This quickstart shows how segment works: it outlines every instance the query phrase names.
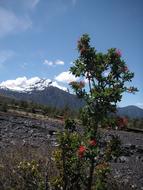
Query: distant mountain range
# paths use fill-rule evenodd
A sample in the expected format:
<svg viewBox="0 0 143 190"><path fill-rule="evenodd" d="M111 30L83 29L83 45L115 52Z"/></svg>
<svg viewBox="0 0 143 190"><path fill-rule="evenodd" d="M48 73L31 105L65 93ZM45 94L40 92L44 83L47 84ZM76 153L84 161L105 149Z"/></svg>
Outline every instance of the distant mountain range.
<svg viewBox="0 0 143 190"><path fill-rule="evenodd" d="M0 88L0 94L5 96L19 100L23 100L33 102L39 104L56 107L59 108L63 108L67 106L68 107L72 109L78 109L83 106L83 102L74 95L60 89L56 87L50 86L48 87L44 87L46 88L42 90L38 90L34 89L31 91L23 92L6 89Z"/></svg>
<svg viewBox="0 0 143 190"><path fill-rule="evenodd" d="M72 109L77 109L81 108L84 104L83 102L74 95L69 93L68 92L53 86L49 86L45 81L46 80L41 80L38 82L36 82L36 85L32 84L32 86L27 88L29 90L16 91L18 90L12 90L1 86L0 89L0 94L4 96L5 96L19 100L31 101L32 102L45 105L51 106L59 108L63 108L66 106L67 106ZM118 108L117 114L121 116L127 116L131 118L143 118L143 109L140 108L135 106L126 106L128 107Z"/></svg>
<svg viewBox="0 0 143 190"><path fill-rule="evenodd" d="M131 106L121 107L123 108L118 108L118 110L117 114L121 116L128 116L130 118L143 118L143 109L140 108L136 106L130 105Z"/></svg>

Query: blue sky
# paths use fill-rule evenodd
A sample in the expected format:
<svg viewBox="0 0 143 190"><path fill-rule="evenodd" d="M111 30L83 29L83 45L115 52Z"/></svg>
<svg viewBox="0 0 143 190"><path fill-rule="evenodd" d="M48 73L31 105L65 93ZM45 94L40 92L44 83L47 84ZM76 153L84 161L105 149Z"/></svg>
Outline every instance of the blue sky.
<svg viewBox="0 0 143 190"><path fill-rule="evenodd" d="M143 51L143 0L0 0L0 82L10 80L25 76L27 79L35 77L46 78L56 82L62 86L67 86L68 79L73 77L67 72L71 64L71 62L77 58L76 42L83 33L89 33L92 45L96 47L96 50L106 52L107 48L115 47L121 50L123 57L131 71L135 72L135 77L132 84L138 87L139 91L136 95L125 94L120 106L133 105L137 105L143 108L143 63L142 59Z"/></svg>

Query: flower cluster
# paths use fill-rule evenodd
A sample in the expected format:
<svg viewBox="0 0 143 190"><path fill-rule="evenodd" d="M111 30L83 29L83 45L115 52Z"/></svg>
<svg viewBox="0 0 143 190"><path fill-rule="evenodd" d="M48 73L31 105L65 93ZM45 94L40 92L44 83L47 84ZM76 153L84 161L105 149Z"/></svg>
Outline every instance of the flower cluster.
<svg viewBox="0 0 143 190"><path fill-rule="evenodd" d="M77 89L81 89L85 87L85 82L83 81L78 82L74 81L70 82L70 84L73 88L79 90Z"/></svg>
<svg viewBox="0 0 143 190"><path fill-rule="evenodd" d="M25 161L19 163L18 168L19 169L27 170L36 171L38 169L39 165L40 164L35 163L37 162L33 160L31 162Z"/></svg>
<svg viewBox="0 0 143 190"><path fill-rule="evenodd" d="M129 87L127 90L128 91L126 92L133 93L138 90L134 87Z"/></svg>
<svg viewBox="0 0 143 190"><path fill-rule="evenodd" d="M86 45L82 39L78 41L78 49L81 54L83 54L86 50Z"/></svg>
<svg viewBox="0 0 143 190"><path fill-rule="evenodd" d="M94 139L92 140L90 140L89 143L90 146L96 146L97 145L97 141Z"/></svg>
<svg viewBox="0 0 143 190"><path fill-rule="evenodd" d="M127 66L123 66L125 67L122 67L122 72L128 72L129 71Z"/></svg>
<svg viewBox="0 0 143 190"><path fill-rule="evenodd" d="M86 34L85 34L79 39L81 40L78 40L77 46L78 50L82 56L85 52L87 52L87 51L89 47L89 43L90 39L88 35Z"/></svg>
<svg viewBox="0 0 143 190"><path fill-rule="evenodd" d="M80 49L81 56L82 55L88 50L84 47L84 46Z"/></svg>
<svg viewBox="0 0 143 190"><path fill-rule="evenodd" d="M86 147L82 145L81 144L78 150L78 155L81 159L83 157L86 151Z"/></svg>
<svg viewBox="0 0 143 190"><path fill-rule="evenodd" d="M118 117L117 120L117 125L119 128L123 128L123 127L127 126L128 123L128 119L125 117Z"/></svg>
<svg viewBox="0 0 143 190"><path fill-rule="evenodd" d="M117 48L115 52L118 57L121 57L122 55L121 51L118 49Z"/></svg>
<svg viewBox="0 0 143 190"><path fill-rule="evenodd" d="M77 152L78 152L78 154L79 158L83 158L85 155L85 154L89 152L89 148L90 148L94 148L96 147L97 143L96 139L93 139L89 141L88 146L90 147L88 148L89 147L84 146L85 145L80 145Z"/></svg>

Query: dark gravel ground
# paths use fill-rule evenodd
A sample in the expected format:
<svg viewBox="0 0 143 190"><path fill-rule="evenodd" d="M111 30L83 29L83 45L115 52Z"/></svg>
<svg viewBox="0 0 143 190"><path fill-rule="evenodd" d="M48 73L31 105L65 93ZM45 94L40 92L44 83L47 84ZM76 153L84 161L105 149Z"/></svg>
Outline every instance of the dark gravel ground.
<svg viewBox="0 0 143 190"><path fill-rule="evenodd" d="M46 147L50 142L54 146L56 146L56 140L53 134L55 130L56 131L62 129L62 124L60 121L51 119L45 120L41 120L13 114L5 113L0 112L0 152L7 150L13 146L17 146L17 144L21 146L29 145L35 148ZM121 140L122 146L122 155L118 159L114 160L110 163L112 169L111 176L111 182L113 182L115 186L114 190L129 190L134 189L139 190L143 190L143 133L138 133L122 131L105 131L103 135L107 140L110 135L118 135Z"/></svg>
<svg viewBox="0 0 143 190"><path fill-rule="evenodd" d="M116 160L116 159L111 162L111 166L112 170L111 175L111 181L112 181L116 184L116 188L114 189L125 190L129 190L134 189L139 190L143 190L143 133L138 133L122 131L109 131L104 133L105 136L108 137L111 135L115 135L119 136L120 139L122 144L122 152L120 157Z"/></svg>
<svg viewBox="0 0 143 190"><path fill-rule="evenodd" d="M14 115L6 113L7 114L1 113L0 114L0 148L1 150L9 147L10 149L11 145L15 145L20 144L24 146L25 145L30 145L33 147L37 148L43 145L47 145L47 144L52 142L54 146L55 142L55 138L53 136L54 131L60 130L62 126L61 123L56 120L52 120L50 119L46 120L42 120L31 118L30 118L23 116Z"/></svg>

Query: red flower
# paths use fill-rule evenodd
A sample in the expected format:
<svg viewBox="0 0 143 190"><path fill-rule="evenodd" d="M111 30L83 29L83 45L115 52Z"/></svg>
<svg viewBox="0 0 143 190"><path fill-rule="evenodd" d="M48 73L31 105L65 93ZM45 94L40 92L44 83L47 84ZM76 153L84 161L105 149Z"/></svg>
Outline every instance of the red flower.
<svg viewBox="0 0 143 190"><path fill-rule="evenodd" d="M120 50L118 49L117 48L116 53L120 58L122 55L122 54Z"/></svg>
<svg viewBox="0 0 143 190"><path fill-rule="evenodd" d="M84 88L85 86L85 82L84 81L80 81L79 84L79 85L80 88Z"/></svg>
<svg viewBox="0 0 143 190"><path fill-rule="evenodd" d="M126 65L124 68L125 73L126 72L128 71L128 67Z"/></svg>
<svg viewBox="0 0 143 190"><path fill-rule="evenodd" d="M70 85L74 88L76 89L80 89L84 88L85 84L85 82L83 81L78 82L74 81L70 82L69 85Z"/></svg>
<svg viewBox="0 0 143 190"><path fill-rule="evenodd" d="M84 47L83 46L80 50L81 55L82 54L86 52L86 48Z"/></svg>
<svg viewBox="0 0 143 190"><path fill-rule="evenodd" d="M126 127L128 123L128 120L125 116L123 119L123 122Z"/></svg>
<svg viewBox="0 0 143 190"><path fill-rule="evenodd" d="M86 150L86 147L82 145L81 144L78 150L78 154L81 159L83 157Z"/></svg>
<svg viewBox="0 0 143 190"><path fill-rule="evenodd" d="M128 122L128 119L125 117L118 117L117 122L118 127L122 128L126 126L127 126Z"/></svg>
<svg viewBox="0 0 143 190"><path fill-rule="evenodd" d="M136 90L135 89L134 87L130 87L126 90L130 93L132 93Z"/></svg>
<svg viewBox="0 0 143 190"><path fill-rule="evenodd" d="M97 144L96 140L94 139L95 140L90 140L89 143L91 146L96 146Z"/></svg>
<svg viewBox="0 0 143 190"><path fill-rule="evenodd" d="M122 69L123 72L127 72L128 71L128 67L126 66L125 65Z"/></svg>

